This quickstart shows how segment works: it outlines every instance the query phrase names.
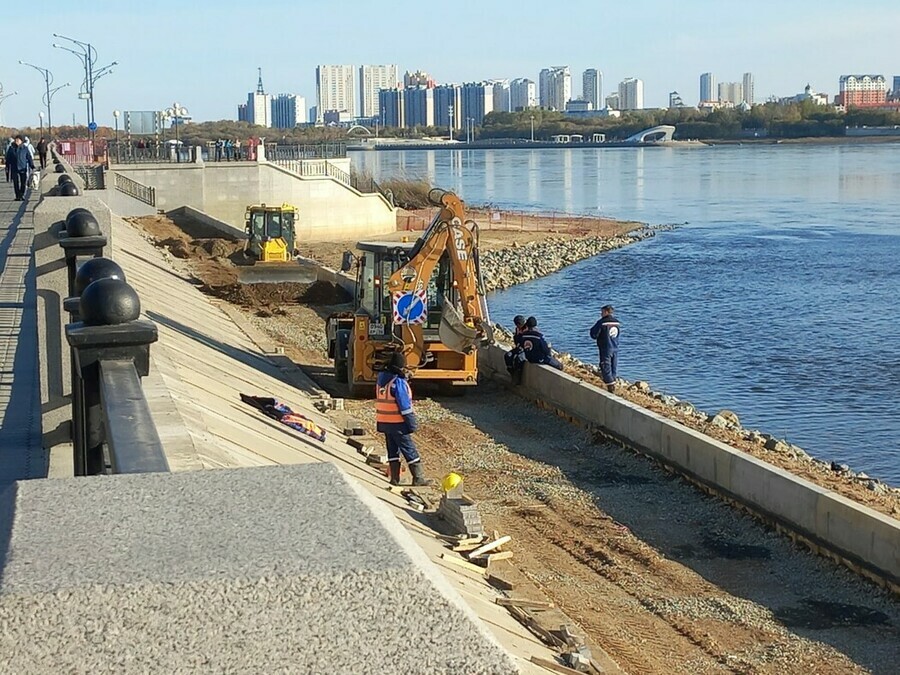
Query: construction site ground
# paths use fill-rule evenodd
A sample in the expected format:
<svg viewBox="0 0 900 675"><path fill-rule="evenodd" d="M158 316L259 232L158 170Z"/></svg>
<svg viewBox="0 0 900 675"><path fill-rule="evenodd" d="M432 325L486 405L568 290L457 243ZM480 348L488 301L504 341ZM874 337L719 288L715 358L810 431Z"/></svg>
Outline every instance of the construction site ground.
<svg viewBox="0 0 900 675"><path fill-rule="evenodd" d="M417 386L417 410L423 425L416 438L430 474L439 477L453 469L465 476L466 493L476 499L487 527L512 536L513 564L569 616L628 673L795 673L895 672L900 656L900 604L890 595L831 562L808 553L746 515L705 494L636 453L591 437L587 432L520 399L504 385L486 382L459 398L436 398ZM342 307L340 292L319 285L239 286L229 260L242 246L159 216L136 221L159 245L169 251L177 268L189 270L203 290L237 305L247 318L332 396L346 396L344 386L335 382L325 352L323 317ZM371 402L347 400L346 409L374 433L374 412Z"/></svg>

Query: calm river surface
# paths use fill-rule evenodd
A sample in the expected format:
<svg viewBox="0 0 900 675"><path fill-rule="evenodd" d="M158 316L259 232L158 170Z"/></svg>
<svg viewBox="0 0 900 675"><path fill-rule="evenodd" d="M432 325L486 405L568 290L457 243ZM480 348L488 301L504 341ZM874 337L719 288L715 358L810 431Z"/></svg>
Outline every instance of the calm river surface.
<svg viewBox="0 0 900 675"><path fill-rule="evenodd" d="M686 223L648 241L581 262L555 274L490 296L492 319L508 326L514 314L534 314L555 348L594 362L597 350L586 333L605 302L614 304L623 327L619 369L622 378L648 380L652 386L713 412L726 407L738 413L744 425L784 437L822 459L839 461L900 486L900 144L811 146L745 146L689 148L354 152L353 162L379 178L397 175L427 178L432 184L457 191L466 201L519 209L597 214L652 223Z"/></svg>

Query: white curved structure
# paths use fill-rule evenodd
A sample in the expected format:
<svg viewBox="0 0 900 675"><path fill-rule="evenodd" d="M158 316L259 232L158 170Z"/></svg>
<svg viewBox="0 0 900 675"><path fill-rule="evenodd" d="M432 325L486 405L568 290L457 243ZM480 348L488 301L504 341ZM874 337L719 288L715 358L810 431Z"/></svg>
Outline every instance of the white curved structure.
<svg viewBox="0 0 900 675"><path fill-rule="evenodd" d="M626 142L644 143L655 142L661 142L672 141L675 130L675 126L665 125L660 125L637 133L626 139Z"/></svg>

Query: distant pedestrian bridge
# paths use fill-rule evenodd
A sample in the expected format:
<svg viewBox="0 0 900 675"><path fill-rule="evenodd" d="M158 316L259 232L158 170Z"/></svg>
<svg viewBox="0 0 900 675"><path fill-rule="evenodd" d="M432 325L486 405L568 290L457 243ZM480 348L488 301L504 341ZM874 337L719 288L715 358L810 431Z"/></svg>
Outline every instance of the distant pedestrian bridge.
<svg viewBox="0 0 900 675"><path fill-rule="evenodd" d="M672 141L675 130L675 126L665 125L660 125L637 133L626 139L626 142L644 143Z"/></svg>

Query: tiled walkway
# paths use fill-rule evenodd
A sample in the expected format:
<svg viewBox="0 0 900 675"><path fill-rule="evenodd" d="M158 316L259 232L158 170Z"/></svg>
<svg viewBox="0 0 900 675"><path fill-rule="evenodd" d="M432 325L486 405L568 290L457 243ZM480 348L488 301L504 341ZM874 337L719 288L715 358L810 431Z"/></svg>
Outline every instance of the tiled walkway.
<svg viewBox="0 0 900 675"><path fill-rule="evenodd" d="M46 464L41 446L36 314L36 295L32 252L33 230L29 199L16 203L11 183L0 182L0 483L22 479L46 476Z"/></svg>

